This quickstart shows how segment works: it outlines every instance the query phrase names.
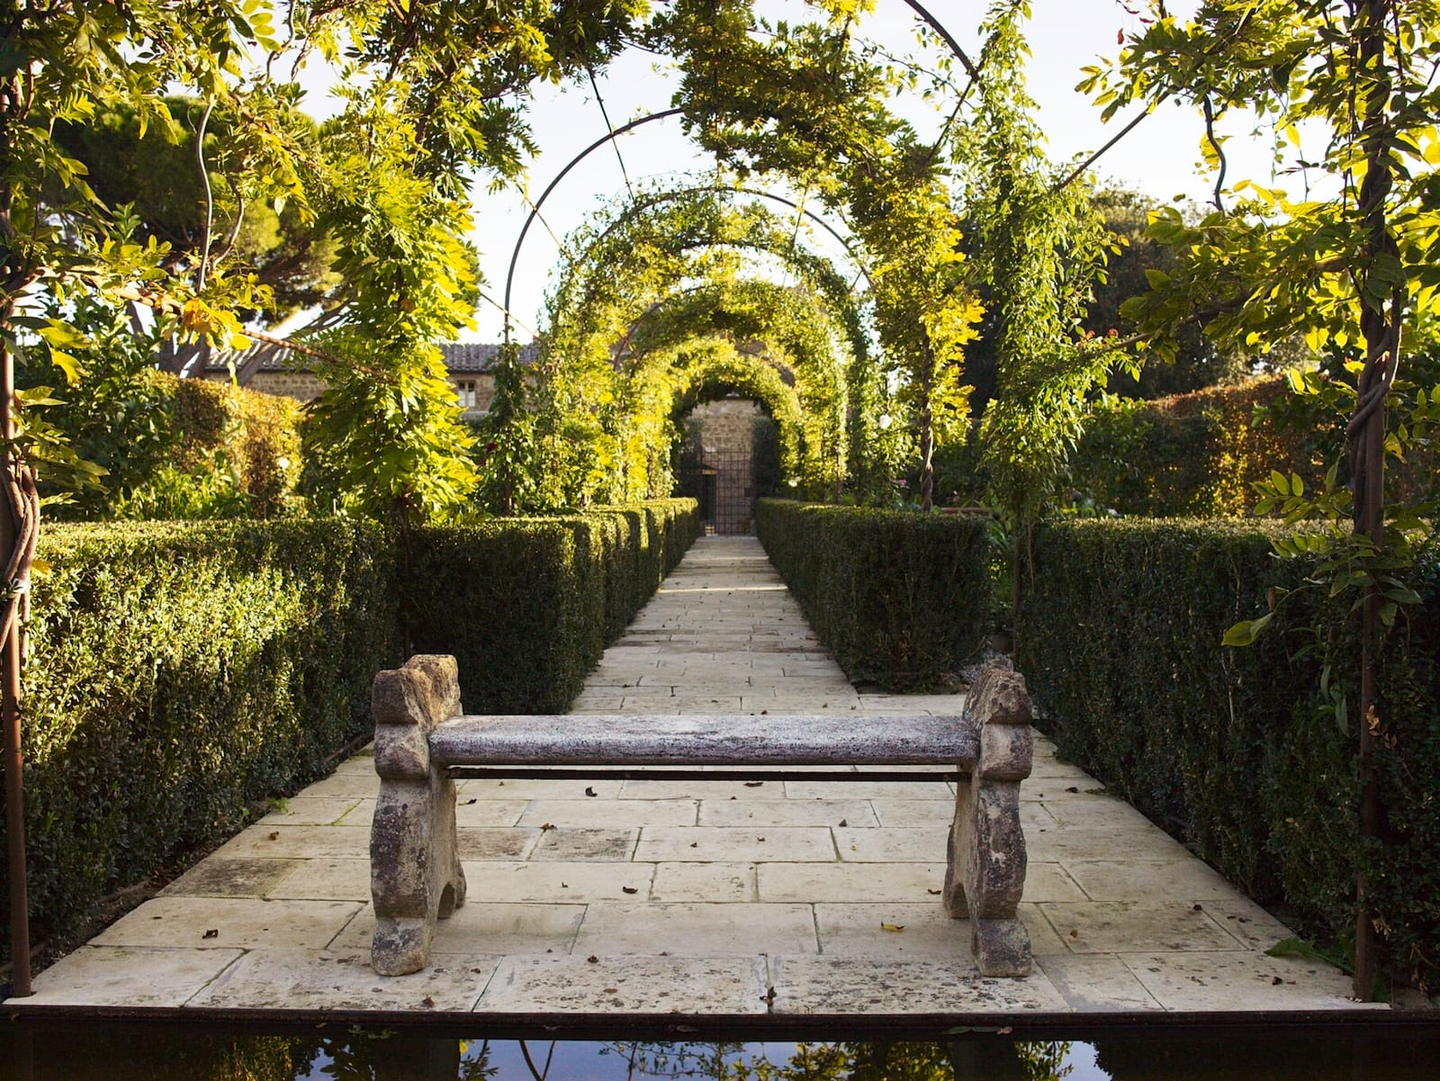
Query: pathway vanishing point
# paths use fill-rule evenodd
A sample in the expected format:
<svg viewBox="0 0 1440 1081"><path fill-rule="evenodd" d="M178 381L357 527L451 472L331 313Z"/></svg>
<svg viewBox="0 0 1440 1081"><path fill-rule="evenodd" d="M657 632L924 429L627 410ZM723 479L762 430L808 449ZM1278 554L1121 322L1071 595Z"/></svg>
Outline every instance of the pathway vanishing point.
<svg viewBox="0 0 1440 1081"><path fill-rule="evenodd" d="M829 1018L936 1017L954 1024L1024 1024L1028 1019L1259 1013L1311 1018L1387 1010L1350 1002L1348 977L1318 962L1265 955L1288 930L1080 769L1060 763L1042 738L1033 775L1021 788L1030 866L1022 908L1036 954L1035 974L1025 980L983 979L971 963L966 924L948 919L939 900L953 792L949 783L619 780L469 780L459 783L458 822L470 900L439 928L431 969L408 977L379 978L369 969L369 829L377 783L371 759L362 752L250 828L83 947L37 976L35 997L6 1002L6 1010L34 1018L168 1012L197 1016L307 1016L374 1021L437 1018L483 1025L666 1021L753 1026ZM960 712L962 697L859 694L815 637L755 539L710 537L701 540L590 676L574 711L607 713Z"/></svg>

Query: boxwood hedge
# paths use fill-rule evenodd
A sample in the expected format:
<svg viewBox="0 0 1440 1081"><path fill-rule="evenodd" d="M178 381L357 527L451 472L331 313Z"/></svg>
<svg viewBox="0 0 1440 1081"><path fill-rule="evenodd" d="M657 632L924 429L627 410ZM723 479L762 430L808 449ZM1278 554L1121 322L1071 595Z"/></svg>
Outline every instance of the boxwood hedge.
<svg viewBox="0 0 1440 1081"><path fill-rule="evenodd" d="M1320 644L1329 644L1349 661L1359 654L1344 611L1304 581L1310 567L1271 555L1269 523L1211 521L1084 520L1045 525L1034 534L1034 578L1027 580L1019 663L1060 751L1185 841L1205 860L1262 902L1283 904L1311 934L1343 943L1353 932L1356 860L1365 860L1392 973L1426 987L1440 984L1440 701L1440 550L1424 550L1411 578L1424 603L1391 636L1384 653L1376 764L1384 809L1384 843L1362 852L1358 841L1354 717L1343 731L1320 693ZM1220 645L1227 626L1264 613L1289 588L1270 631L1245 649ZM1352 712L1359 693L1348 687Z"/></svg>
<svg viewBox="0 0 1440 1081"><path fill-rule="evenodd" d="M756 528L769 556L799 602L815 632L853 681L872 680L891 690L935 689L980 651L989 625L992 592L989 574L990 551L985 520L976 518L809 504L767 499L759 501Z"/></svg>
<svg viewBox="0 0 1440 1081"><path fill-rule="evenodd" d="M37 577L25 680L26 818L32 927L36 939L70 930L95 901L238 829L266 797L290 793L322 772L336 753L369 729L369 686L375 672L401 660L402 617L414 649L457 654L466 709L478 712L564 712L589 669L697 533L699 520L693 500L545 520L512 520L417 530L411 541L412 574L402 575L392 541L377 527L334 519L257 522L121 523L46 528L39 553L50 569ZM0 930L0 952L8 956L8 922ZM643 520L643 537L629 526Z"/></svg>

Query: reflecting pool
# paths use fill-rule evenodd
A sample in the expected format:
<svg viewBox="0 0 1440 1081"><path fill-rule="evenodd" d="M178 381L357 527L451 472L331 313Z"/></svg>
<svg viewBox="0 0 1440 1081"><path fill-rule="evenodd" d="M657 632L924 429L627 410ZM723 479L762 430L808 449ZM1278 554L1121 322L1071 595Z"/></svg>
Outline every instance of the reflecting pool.
<svg viewBox="0 0 1440 1081"><path fill-rule="evenodd" d="M938 1041L737 1042L593 1041L454 1036L326 1026L265 1034L203 1025L0 1024L0 1076L7 1081L142 1081L172 1078L194 1081L675 1081L686 1079L725 1081L1077 1081L1207 1081L1225 1078L1265 1081L1440 1081L1440 1029L1403 1026L1359 1032L1270 1030L1130 1030L1073 1040L1018 1040L1001 1035L969 1033Z"/></svg>

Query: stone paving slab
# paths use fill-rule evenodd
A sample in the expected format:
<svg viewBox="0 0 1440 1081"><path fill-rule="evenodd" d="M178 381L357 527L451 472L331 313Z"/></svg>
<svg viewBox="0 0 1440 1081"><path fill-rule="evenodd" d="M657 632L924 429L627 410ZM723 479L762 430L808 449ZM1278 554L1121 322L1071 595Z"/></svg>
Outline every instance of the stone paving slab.
<svg viewBox="0 0 1440 1081"><path fill-rule="evenodd" d="M1020 914L1031 936L1036 970L1026 980L984 980L970 959L968 922L949 918L939 900L955 787L942 776L916 783L870 778L858 767L853 781L814 780L793 769L761 781L594 778L472 779L458 782L457 823L469 901L437 929L432 967L416 975L381 979L370 970L369 829L377 788L372 759L363 751L240 834L87 945L38 975L27 1010L67 1007L303 1009L357 1016L376 1010L564 1020L574 1015L753 1018L917 1014L1014 1021L1025 1016L1353 1010L1346 976L1321 963L1264 955L1291 932L1087 774L1059 760L1042 737L1031 778L1020 788L1029 867ZM756 543L749 538L706 538L698 543L620 641L609 649L573 708L575 712L959 713L964 695L892 695L854 688L816 639Z"/></svg>

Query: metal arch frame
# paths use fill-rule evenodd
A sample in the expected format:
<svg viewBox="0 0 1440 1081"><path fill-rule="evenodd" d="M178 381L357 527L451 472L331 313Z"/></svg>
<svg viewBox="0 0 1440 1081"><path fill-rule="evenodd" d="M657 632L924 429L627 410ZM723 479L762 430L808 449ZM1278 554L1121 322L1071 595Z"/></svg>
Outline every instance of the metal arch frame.
<svg viewBox="0 0 1440 1081"><path fill-rule="evenodd" d="M842 234L823 218L783 196L756 188L751 188L740 185L727 186L715 185L695 185L695 186L650 193L638 198L585 248L587 252L607 238L621 223L629 210L642 210L662 203L676 200L693 193L709 192L717 194L743 194L769 199L794 209L825 229L840 245L869 285L873 285L864 260L857 255L851 245L850 238Z"/></svg>
<svg viewBox="0 0 1440 1081"><path fill-rule="evenodd" d="M552 180L532 206L517 238L508 267L502 305L504 316L504 341L510 342L512 318L510 311L514 276L521 248L530 228L539 215L541 207L548 197L570 171L592 152L616 140L618 136L629 132L647 123L684 113L680 106L652 113L609 131L575 156ZM973 80L979 77L979 71L950 32L919 0L903 0L941 39L959 60ZM869 275L863 264L850 250L848 243L826 223L792 202L763 192L753 191L748 193L776 199L818 221L837 237L870 283Z"/></svg>
<svg viewBox="0 0 1440 1081"><path fill-rule="evenodd" d="M533 204L517 238L509 263L503 300L505 315L505 341L509 342L511 320L510 309L514 276L521 248L530 228L539 215L540 210L546 200L565 177L592 152L614 141L619 135L627 133L645 124L683 113L681 107L672 108L646 115L611 131L591 144L570 160L552 180Z"/></svg>

